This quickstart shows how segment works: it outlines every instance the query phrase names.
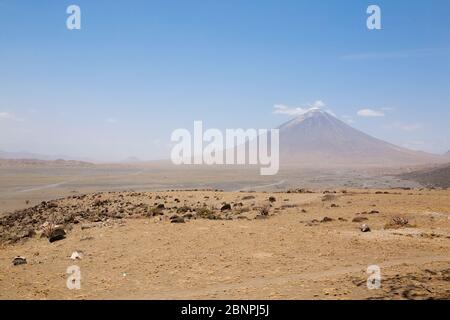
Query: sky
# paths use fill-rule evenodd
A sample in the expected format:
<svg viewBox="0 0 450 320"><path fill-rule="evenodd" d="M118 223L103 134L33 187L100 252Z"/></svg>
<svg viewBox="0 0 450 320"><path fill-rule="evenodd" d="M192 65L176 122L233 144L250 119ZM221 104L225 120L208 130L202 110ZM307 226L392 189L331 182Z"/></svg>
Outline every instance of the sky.
<svg viewBox="0 0 450 320"><path fill-rule="evenodd" d="M179 127L193 130L193 122L201 119L205 128L273 128L311 107L324 108L352 126L376 137L404 147L440 154L450 150L450 5L448 0L383 1L341 0L302 1L298 0L146 0L111 1L101 0L0 0L0 151L22 151L51 155L64 155L101 161L118 161L131 157L147 160L170 158L171 132ZM367 6L377 4L381 10L381 30L369 30L366 25ZM66 8L73 3L81 8L81 30L68 30Z"/></svg>

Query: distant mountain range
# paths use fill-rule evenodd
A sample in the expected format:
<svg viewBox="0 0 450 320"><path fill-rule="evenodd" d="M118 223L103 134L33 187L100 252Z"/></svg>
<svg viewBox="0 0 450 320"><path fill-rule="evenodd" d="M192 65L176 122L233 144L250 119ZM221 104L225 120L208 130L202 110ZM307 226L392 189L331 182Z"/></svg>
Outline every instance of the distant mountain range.
<svg viewBox="0 0 450 320"><path fill-rule="evenodd" d="M285 123L278 127L280 135L280 165L297 165L309 167L347 167L351 168L364 167L399 167L434 164L441 164L449 162L450 151L444 156L406 149L373 137L350 126L327 112L317 108L313 108L307 112ZM10 152L0 151L0 159L26 159L51 161L60 160L70 160L92 162L88 159L59 156L50 156L25 152ZM130 164L143 162L135 157L130 157L120 162Z"/></svg>
<svg viewBox="0 0 450 320"><path fill-rule="evenodd" d="M61 160L63 159L55 160L48 160L26 159L0 159L0 168L9 168L32 167L46 167L50 168L71 167L75 167L79 168L81 167L86 168L96 166L94 164L87 162L72 160Z"/></svg>
<svg viewBox="0 0 450 320"><path fill-rule="evenodd" d="M416 165L432 163L444 163L448 158L438 155L406 149L375 138L353 128L327 112L316 108L309 111L279 126L280 134L280 164L297 164L311 166L350 166L354 167L363 166L399 166Z"/></svg>
<svg viewBox="0 0 450 320"><path fill-rule="evenodd" d="M32 153L24 151L14 152L9 152L0 150L0 159L7 159L36 160L50 161L61 160L70 160L87 162L91 162L92 160L87 158L69 157L70 156L60 155L47 155Z"/></svg>

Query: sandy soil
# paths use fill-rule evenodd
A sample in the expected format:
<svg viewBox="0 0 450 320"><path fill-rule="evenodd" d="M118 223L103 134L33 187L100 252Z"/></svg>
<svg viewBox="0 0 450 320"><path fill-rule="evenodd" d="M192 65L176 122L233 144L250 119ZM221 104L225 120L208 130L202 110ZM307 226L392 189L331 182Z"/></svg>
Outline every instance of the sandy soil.
<svg viewBox="0 0 450 320"><path fill-rule="evenodd" d="M118 206L122 203L144 203L150 207L162 202L166 207L160 216L142 212L119 219L103 217L93 225L83 221L68 228L67 238L53 243L38 236L11 244L3 244L0 250L0 298L7 299L269 299L450 299L450 190L348 190L345 194L336 188L336 194L324 194L323 190L312 193L186 191L134 193L109 193L89 195L82 199L63 199L58 201L60 207L88 208L93 199L109 200L110 206ZM194 208L204 204L220 217L220 221L197 217L186 218L184 223L171 223L170 219L182 205ZM366 283L368 275L366 271L369 265L378 265L381 269L381 289L368 290ZM74 265L81 267L81 290L69 290L66 285L68 267ZM267 218L257 218L271 195L275 198ZM394 216L408 219L408 225L386 228ZM13 266L12 259L16 256L25 256L28 264ZM70 260L73 251L82 251L84 255L81 260ZM360 226L364 223L371 227L371 232L361 233ZM220 211L224 203L232 204L232 210ZM363 221L351 222L355 217ZM247 195L256 198L244 200Z"/></svg>

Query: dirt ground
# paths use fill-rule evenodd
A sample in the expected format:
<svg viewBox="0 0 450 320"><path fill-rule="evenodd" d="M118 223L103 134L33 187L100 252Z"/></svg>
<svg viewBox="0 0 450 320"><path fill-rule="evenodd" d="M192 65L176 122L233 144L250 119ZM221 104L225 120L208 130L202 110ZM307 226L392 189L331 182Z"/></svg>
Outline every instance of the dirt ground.
<svg viewBox="0 0 450 320"><path fill-rule="evenodd" d="M145 192L118 192L91 194L81 198L71 197L56 201L61 210L80 212L99 204L107 206L108 214L97 216L91 222L82 220L67 225L67 238L52 243L38 235L11 243L3 243L0 249L0 299L430 299L450 299L450 190L356 189L337 189L325 194L323 190L316 190L312 193L189 191ZM81 290L67 289L67 268L74 265L79 266L81 274ZM379 266L381 273L381 288L369 290L367 286L367 268L373 265ZM27 259L27 264L14 266L11 259L20 255ZM199 207L207 207L211 216L196 215ZM74 251L83 252L82 260L73 260L69 257ZM185 223L172 223L171 219L176 215L184 218ZM372 231L361 233L360 226L366 223ZM163 202L165 209L155 212L154 207ZM126 215L116 219L114 214L121 211ZM230 204L231 210L221 210L225 204ZM190 207L191 211L179 210L183 207Z"/></svg>

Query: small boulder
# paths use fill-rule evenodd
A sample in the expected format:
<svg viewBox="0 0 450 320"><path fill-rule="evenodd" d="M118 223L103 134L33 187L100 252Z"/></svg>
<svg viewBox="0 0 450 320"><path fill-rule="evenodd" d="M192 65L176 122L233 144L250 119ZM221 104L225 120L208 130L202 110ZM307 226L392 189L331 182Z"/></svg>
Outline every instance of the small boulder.
<svg viewBox="0 0 450 320"><path fill-rule="evenodd" d="M60 227L53 230L48 237L50 243L52 243L61 240L65 239L66 235L66 233L64 229Z"/></svg>
<svg viewBox="0 0 450 320"><path fill-rule="evenodd" d="M259 215L255 216L255 219L258 220L262 219L266 219L269 217L266 215Z"/></svg>
<svg viewBox="0 0 450 320"><path fill-rule="evenodd" d="M12 260L13 265L15 266L20 265L27 264L27 261L25 257L18 256L16 257Z"/></svg>
<svg viewBox="0 0 450 320"><path fill-rule="evenodd" d="M83 252L81 251L74 251L71 256L70 259L75 260L81 260L83 257Z"/></svg>
<svg viewBox="0 0 450 320"><path fill-rule="evenodd" d="M170 222L173 223L185 223L185 222L184 218L177 215L173 215L175 216L170 217Z"/></svg>
<svg viewBox="0 0 450 320"><path fill-rule="evenodd" d="M272 202L276 202L276 198L274 196L270 196L272 197L269 197L268 201L269 199L269 202L274 203Z"/></svg>
<svg viewBox="0 0 450 320"><path fill-rule="evenodd" d="M360 228L361 232L369 232L371 231L370 227L366 224L363 224Z"/></svg>
<svg viewBox="0 0 450 320"><path fill-rule="evenodd" d="M230 210L232 209L231 205L226 203L227 204L225 204L221 207L221 211L225 211Z"/></svg>
<svg viewBox="0 0 450 320"><path fill-rule="evenodd" d="M369 220L365 217L356 217L352 219L352 222L356 222L357 223Z"/></svg>

